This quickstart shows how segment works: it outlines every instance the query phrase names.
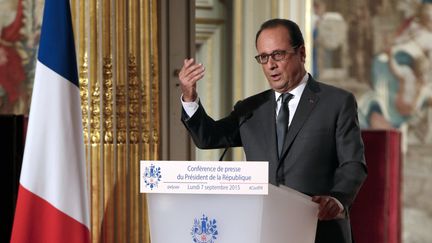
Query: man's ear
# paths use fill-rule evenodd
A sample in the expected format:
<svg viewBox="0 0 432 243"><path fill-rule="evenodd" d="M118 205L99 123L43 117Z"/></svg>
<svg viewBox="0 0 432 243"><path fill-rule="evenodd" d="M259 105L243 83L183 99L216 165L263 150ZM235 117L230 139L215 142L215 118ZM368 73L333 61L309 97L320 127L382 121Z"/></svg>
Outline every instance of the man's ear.
<svg viewBox="0 0 432 243"><path fill-rule="evenodd" d="M299 46L299 50L302 63L303 62L305 62L306 56L306 50L304 45L303 44L300 48Z"/></svg>

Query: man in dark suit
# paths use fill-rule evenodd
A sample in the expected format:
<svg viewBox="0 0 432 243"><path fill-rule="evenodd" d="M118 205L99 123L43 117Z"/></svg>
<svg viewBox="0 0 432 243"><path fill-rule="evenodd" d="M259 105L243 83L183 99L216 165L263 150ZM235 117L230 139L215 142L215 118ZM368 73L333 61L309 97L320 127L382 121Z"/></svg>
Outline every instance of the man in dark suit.
<svg viewBox="0 0 432 243"><path fill-rule="evenodd" d="M274 19L264 22L256 36L256 47L258 54L255 58L262 67L271 89L239 101L229 115L221 120L215 121L207 115L199 100L195 85L204 75L204 67L200 64L195 63L193 59L185 60L179 75L182 92L183 113L182 120L197 146L204 149L213 148L224 148L230 146L243 146L248 161L269 161L269 179L271 184L277 185L282 184L311 196L313 201L319 204L318 222L316 242L328 243L351 242L352 238L349 220L349 209L366 176L367 172L364 156L364 149L358 122L356 100L350 92L315 81L305 70L305 48L302 34L297 24L289 20L281 19Z"/></svg>

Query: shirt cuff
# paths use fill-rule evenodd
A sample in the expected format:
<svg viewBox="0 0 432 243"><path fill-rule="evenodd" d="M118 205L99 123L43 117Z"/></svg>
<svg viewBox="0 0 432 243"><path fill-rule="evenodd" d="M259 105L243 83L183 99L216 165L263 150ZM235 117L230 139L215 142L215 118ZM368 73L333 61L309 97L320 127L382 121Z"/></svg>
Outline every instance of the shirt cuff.
<svg viewBox="0 0 432 243"><path fill-rule="evenodd" d="M183 101L183 95L180 96L182 97L180 97L183 108L188 116L189 116L189 118L193 116L198 109L199 107L199 96L195 101L191 102L187 102Z"/></svg>

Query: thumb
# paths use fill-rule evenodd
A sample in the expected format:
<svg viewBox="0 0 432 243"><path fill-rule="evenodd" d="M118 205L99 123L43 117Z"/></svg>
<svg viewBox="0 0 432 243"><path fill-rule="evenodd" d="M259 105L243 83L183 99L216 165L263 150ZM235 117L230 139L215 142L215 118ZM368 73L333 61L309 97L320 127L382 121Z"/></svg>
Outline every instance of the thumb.
<svg viewBox="0 0 432 243"><path fill-rule="evenodd" d="M320 196L313 196L312 199L313 202L320 203L322 201L322 197Z"/></svg>

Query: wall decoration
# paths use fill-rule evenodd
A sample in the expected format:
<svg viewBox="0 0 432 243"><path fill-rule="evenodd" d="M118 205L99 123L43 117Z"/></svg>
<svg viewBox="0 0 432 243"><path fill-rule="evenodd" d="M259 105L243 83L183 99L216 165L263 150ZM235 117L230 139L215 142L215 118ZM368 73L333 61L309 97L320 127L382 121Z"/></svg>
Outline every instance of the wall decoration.
<svg viewBox="0 0 432 243"><path fill-rule="evenodd" d="M0 36L0 114L28 114L33 81L35 64L41 23L42 19L43 1L39 0L0 0Z"/></svg>

